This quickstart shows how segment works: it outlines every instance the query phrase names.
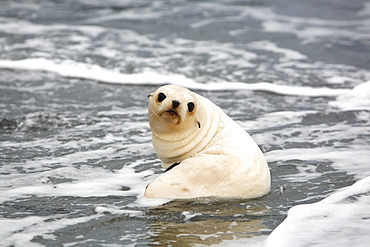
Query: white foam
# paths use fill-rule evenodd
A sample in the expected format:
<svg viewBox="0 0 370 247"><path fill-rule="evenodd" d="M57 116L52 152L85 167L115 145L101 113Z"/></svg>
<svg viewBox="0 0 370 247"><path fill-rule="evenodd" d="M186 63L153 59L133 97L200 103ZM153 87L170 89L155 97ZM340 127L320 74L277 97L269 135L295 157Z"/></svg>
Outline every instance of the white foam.
<svg viewBox="0 0 370 247"><path fill-rule="evenodd" d="M5 180L1 183L2 187L9 185L13 187L2 191L1 197L1 201L6 201L30 195L43 196L73 196L82 197L115 195L120 196L132 196L143 197L144 189L148 181L143 177L150 177L154 172L147 170L137 174L131 165L127 165L117 172L110 172L105 169L99 168L80 167L80 169L72 168L60 168L49 171L40 172L32 174L28 174L27 180L22 179L22 175L8 175ZM61 183L56 185L47 183L48 177L60 177L66 179L77 179L79 180L66 183ZM121 190L122 186L126 186L131 189L127 191Z"/></svg>
<svg viewBox="0 0 370 247"><path fill-rule="evenodd" d="M307 43L318 42L324 39L329 39L333 42L340 42L337 40L343 40L347 39L352 40L365 40L369 39L370 33L366 31L369 30L369 19L347 20L333 20L313 18L288 16L275 13L271 8L246 8L241 15L250 16L261 21L263 27L266 32L291 33L303 40L303 43ZM366 7L362 12L358 13L363 16L367 16L367 4ZM348 27L352 27L352 26L357 28L348 29ZM359 32L358 30L363 30L363 32Z"/></svg>
<svg viewBox="0 0 370 247"><path fill-rule="evenodd" d="M354 79L346 76L332 76L328 78L327 77L326 81L331 84L344 84L346 82L352 82L353 80Z"/></svg>
<svg viewBox="0 0 370 247"><path fill-rule="evenodd" d="M263 245L267 247L272 246L276 247L283 246L368 246L370 239L368 232L370 225L370 177L368 177L345 189L335 193L323 200L317 203L295 206L288 211L288 216L270 235Z"/></svg>
<svg viewBox="0 0 370 247"><path fill-rule="evenodd" d="M148 160L147 156L153 154L150 135L137 136L138 140L133 142L126 139L136 137L119 134L108 133L101 137L94 137L74 138L64 141L80 131L81 125L61 133L57 136L20 142L5 141L1 144L9 150L26 150L31 149L41 151L44 155L24 160L11 166L0 166L0 172L7 175L0 180L0 202L10 201L31 196L71 196L82 197L115 195L120 196L133 196L138 198L132 206L153 206L163 204L164 200L159 201L146 199L143 195L146 186L153 178L153 170L136 171L136 167L148 162L160 164L159 160ZM85 132L93 131L107 125L111 129L124 127L124 132L133 130L146 131L149 127L146 121L137 123L132 121L113 128L114 120L109 121L100 121L95 124L82 126ZM52 122L56 119L64 124L68 124L68 119L62 115L58 115L41 112L28 114L22 128L26 129L36 125L33 121L47 120ZM112 171L103 166L94 166L97 160L104 162L108 160L125 160L133 154L140 154L147 158L137 160L133 163L128 162L119 170ZM131 107L126 109L125 114L129 116L133 114L146 115L144 108ZM112 112L108 111L99 112L99 116L113 116L121 108L113 108ZM61 150L72 150L73 152L60 153ZM53 179L59 179L61 183L54 184ZM128 187L130 190L122 190L122 186ZM28 174L19 173L20 168ZM87 148L96 145L100 148Z"/></svg>
<svg viewBox="0 0 370 247"><path fill-rule="evenodd" d="M345 89L334 89L322 87L318 88L297 86L280 85L264 82L250 84L239 82L219 82L203 84L195 81L180 74L162 74L152 71L145 71L141 73L133 74L124 74L117 71L109 70L96 65L92 65L70 61L65 61L58 63L43 58L29 59L15 61L11 60L0 60L0 68L31 70L41 70L55 73L65 77L69 77L94 80L106 83L141 85L151 85L174 84L181 85L192 89L212 91L249 90L263 91L285 95L310 96L316 97L321 96L338 96L349 92L351 90Z"/></svg>
<svg viewBox="0 0 370 247"><path fill-rule="evenodd" d="M132 84L139 85L143 84L148 85L152 84L156 85L165 83L169 83L173 81L177 81L181 84L194 83L192 80L181 75L164 75L149 71L138 74L124 74L116 71L105 69L97 65L92 65L70 61L65 61L58 63L42 58L37 58L33 59L27 59L15 61L9 60L0 60L0 67L4 68L28 70L36 70L52 72L62 76L67 77L86 79L94 80L107 83L128 84Z"/></svg>
<svg viewBox="0 0 370 247"><path fill-rule="evenodd" d="M342 95L338 96L336 100L334 101L329 102L329 105L333 107L338 108L342 110L370 110L370 81L367 81L354 87L351 91Z"/></svg>
<svg viewBox="0 0 370 247"><path fill-rule="evenodd" d="M250 43L248 46L255 49L261 49L267 51L271 51L276 53L280 53L284 55L287 59L292 60L304 60L308 57L296 51L288 49L281 48L279 47L274 43L270 41L266 40L263 41L259 41Z"/></svg>
<svg viewBox="0 0 370 247"><path fill-rule="evenodd" d="M146 161L138 160L134 163L127 163L122 169L113 172L101 167L92 167L88 165L80 165L77 169L72 163L88 164L90 159L104 159L104 157L109 157L113 159L122 157L115 151L125 146L119 140L117 144L112 135L104 138L94 140L98 143L108 142L110 148L102 148L98 150L84 151L72 153L57 157L40 158L26 161L22 164L22 168L31 171L26 177L22 174L12 174L5 176L0 182L1 193L0 202L11 201L17 198L21 198L31 196L70 196L83 197L100 196L100 197L113 195L120 196L135 196L137 199L127 207L138 207L157 206L170 200L167 199L150 200L144 197L144 192L146 185L154 178L153 170L145 170L137 173L134 167L142 165ZM49 148L53 152L53 146L60 146L60 143L50 140L45 142L35 141L21 143L23 148L45 144L44 148ZM137 143L129 146L130 152L153 152L150 143ZM71 179L71 182L65 183L54 184L50 182L50 177L64 179ZM75 146L79 147L83 146L84 140L77 144L73 141L63 144L69 147ZM6 144L8 148L16 148L15 144L7 142ZM50 169L55 163L64 166L59 168ZM122 185L131 189L122 191ZM10 169L2 171L12 173Z"/></svg>
<svg viewBox="0 0 370 247"><path fill-rule="evenodd" d="M118 208L108 205L97 205L95 209L97 214L85 217L69 218L64 215L54 215L42 217L35 216L23 217L16 219L10 219L0 218L0 226L9 225L9 227L0 227L0 245L11 246L43 246L31 241L35 236L40 236L45 239L55 239L54 232L67 226L86 222L103 216L104 213L128 215L130 217L141 217L143 212L130 208L157 206L169 201L165 199L148 199L144 197L145 186L153 179L153 170L136 171L134 168L146 162L142 160L137 160L136 163L127 164L120 170L113 172L103 168L85 165L81 165L77 168L70 164L76 162L88 161L89 158L94 158L115 155L120 155L113 152L113 149L104 149L94 155L94 151L90 152L80 152L52 158L53 159L60 159L61 164L66 167L47 169L53 167L47 159L40 159L32 161L27 161L26 167L35 168L26 176L23 174L10 174L3 177L0 181L0 202L26 199L30 196L44 197L42 196L53 197L73 196L78 198L83 197L129 196L136 197L135 201L124 208ZM71 181L54 184L49 181L49 177L64 179L71 179ZM25 143L25 146L39 145L41 143L33 142ZM12 148L16 144L8 142L7 147ZM58 145L58 143L46 142L48 146ZM122 187L126 187L130 190L122 190ZM139 150L143 152L143 146Z"/></svg>
<svg viewBox="0 0 370 247"><path fill-rule="evenodd" d="M367 146L354 144L349 147L344 148L336 147L328 147L306 148L292 148L284 150L276 150L266 153L266 157L269 162L280 161L294 160L311 161L313 160L318 161L331 161L333 162L332 166L343 171L345 171L349 174L355 175L358 178L363 178L370 175L370 172L368 168L369 158L369 151ZM314 176L314 174L300 174L295 175L293 174L289 175L289 179L301 181L307 181L304 175L310 176ZM309 169L309 167L305 167L304 170ZM334 132L333 135L337 135Z"/></svg>
<svg viewBox="0 0 370 247"><path fill-rule="evenodd" d="M107 29L97 26L74 26L63 24L54 24L50 25L34 24L34 23L22 20L9 18L0 17L0 31L13 34L31 34L33 35L39 33L39 34L52 31L61 30L76 30L87 34L93 37L95 37L105 31Z"/></svg>
<svg viewBox="0 0 370 247"><path fill-rule="evenodd" d="M217 23L222 22L220 23L229 22L236 22L241 20L245 17L245 13L243 11L238 15L229 16L223 17L219 16L215 18L211 17L211 18L200 20L202 21L197 21L191 24L190 27L194 29L200 28L214 23ZM220 5L216 3L208 2L206 3L201 3L197 6L198 8L211 9L213 11L217 10L237 12L243 9L238 6L228 5Z"/></svg>
<svg viewBox="0 0 370 247"><path fill-rule="evenodd" d="M235 22L244 21L248 16L260 21L265 32L284 33L290 33L295 35L305 43L319 42L324 39L329 39L333 42L346 42L346 39L351 40L368 40L370 36L369 29L370 31L369 19L364 18L369 16L369 4L365 3L363 9L358 12L358 16L363 18L348 20L334 20L315 18L292 16L278 14L270 7L248 8L240 8L233 6L221 6L224 8L235 13L233 16L221 17L214 18L213 17L192 23L190 26L195 29L204 27L215 23L224 22ZM243 29L231 30L228 32L232 35L239 35L244 33L248 33L249 29ZM208 9L219 7L216 5L209 4L208 6L202 5Z"/></svg>
<svg viewBox="0 0 370 247"><path fill-rule="evenodd" d="M112 207L107 207L99 206L95 208L95 212L100 213L98 214L107 213L113 214L126 215L132 217L139 217L144 215L144 212L142 211L134 210L120 209Z"/></svg>
<svg viewBox="0 0 370 247"><path fill-rule="evenodd" d="M56 57L60 58L73 57L77 54L88 63L94 60L94 56L103 56L112 61L107 66L115 64L116 68L105 69L107 73L98 73L95 65L92 76L84 75L83 78L109 83L142 84L166 84L176 81L193 89L208 90L217 90L208 87L204 89L196 83L192 86L189 81L206 82L206 85L224 80L229 82L254 80L267 81L282 85L295 85L297 79L307 82L313 73L319 80L337 81L339 77L349 76L353 85L358 83L358 78L370 79L368 71L360 71L352 66L334 65L309 61L305 55L294 50L280 47L273 42L264 40L243 44L237 44L213 41L197 41L171 37L158 37L146 34L140 34L130 30L110 28L98 26L81 26L59 24L45 25L14 19L0 17L0 30L17 35L36 34L23 41L12 44L5 44L5 49L9 51L9 55L17 53L19 49L26 49L29 57ZM293 29L305 24L304 19L282 16L278 15L268 8L256 8L243 10L235 6L222 6L222 11L226 8L240 14L237 18L242 19L249 16L259 19L269 17L272 12L272 23L276 20L286 24L292 23ZM67 36L61 38L66 44L61 48L58 41L50 37L50 30L68 32ZM76 72L82 71L82 66L93 67L93 65L81 64L75 67L75 73L65 72L66 76L79 76ZM134 68L135 74L120 74L120 67L125 68ZM254 53L255 49L275 53L272 57ZM206 9L213 8L221 8L218 4L206 3L201 6ZM309 19L312 25L319 25L326 20ZM66 61L55 62L60 65L75 61ZM336 22L332 21L327 25L336 27ZM220 76L215 76L214 71L220 71ZM338 91L335 93L331 92L329 96L342 93ZM125 44L121 48L117 50L118 44ZM141 73L136 73L144 68L151 68L145 70ZM205 61L198 67L198 60ZM94 38L100 34L110 34L108 35L100 35L98 39ZM253 69L258 74L249 73ZM257 90L243 88L239 90ZM179 59L182 66L177 65ZM145 80L144 76L153 80ZM275 70L279 73L269 73ZM283 77L285 81L279 82ZM142 53L148 54L142 57ZM265 87L260 89L266 91ZM114 38L109 38L112 34ZM321 94L317 96L326 96Z"/></svg>
<svg viewBox="0 0 370 247"><path fill-rule="evenodd" d="M32 240L35 236L39 236L45 239L55 239L55 237L52 233L67 226L82 223L98 218L103 215L100 214L84 217L74 218L66 218L65 215L54 215L50 217L46 216L33 216L18 218L0 218L0 226L1 224L0 232L1 246L27 246L34 247L45 246L34 242Z"/></svg>
<svg viewBox="0 0 370 247"><path fill-rule="evenodd" d="M157 12L157 13L152 10L145 10L134 8L136 9L132 10L122 11L116 14L112 13L109 15L100 16L96 16L93 18L87 20L88 23L100 23L108 21L113 21L117 20L121 21L126 20L141 20L139 21L146 20L155 20L161 17L162 13Z"/></svg>
<svg viewBox="0 0 370 247"><path fill-rule="evenodd" d="M262 115L255 120L245 121L238 122L238 124L246 130L249 131L254 130L258 130L272 128L278 128L289 124L300 123L302 120L305 115L309 114L317 113L314 111L301 111L297 112L291 111L279 111L277 112L273 112ZM270 142L270 140L265 142L266 143Z"/></svg>
<svg viewBox="0 0 370 247"><path fill-rule="evenodd" d="M265 114L253 121L247 121L239 123L243 128L250 132L257 143L262 144L268 149L269 145L272 145L272 150L265 153L266 158L270 162L276 162L276 165L282 164L296 160L298 161L295 167L298 173L291 173L279 178L292 182L307 182L308 180L321 177L323 173L318 171L317 164L321 162L329 162L334 169L354 175L358 180L370 175L368 167L369 159L369 148L365 137L370 133L368 126L370 120L368 111L355 112L357 113L350 119L356 122L362 122L362 124L354 124L349 128L346 121L329 124L319 122L301 126L307 121L317 121L322 113L313 111L287 112L278 112ZM339 113L333 113L335 117ZM289 144L295 144L293 147ZM300 146L301 142L305 144Z"/></svg>

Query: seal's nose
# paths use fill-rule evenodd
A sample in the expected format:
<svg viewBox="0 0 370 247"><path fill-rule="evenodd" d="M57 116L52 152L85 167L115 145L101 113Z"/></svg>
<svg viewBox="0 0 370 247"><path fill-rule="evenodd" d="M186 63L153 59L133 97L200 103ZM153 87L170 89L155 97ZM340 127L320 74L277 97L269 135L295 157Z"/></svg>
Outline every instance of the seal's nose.
<svg viewBox="0 0 370 247"><path fill-rule="evenodd" d="M172 102L172 106L174 109L178 107L180 104L180 102L176 100L173 100Z"/></svg>

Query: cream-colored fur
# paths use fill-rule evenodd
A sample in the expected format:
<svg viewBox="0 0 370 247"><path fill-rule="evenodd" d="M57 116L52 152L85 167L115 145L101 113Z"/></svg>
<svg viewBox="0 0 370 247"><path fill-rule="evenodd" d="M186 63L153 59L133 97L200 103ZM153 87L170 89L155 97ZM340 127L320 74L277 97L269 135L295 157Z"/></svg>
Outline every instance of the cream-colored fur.
<svg viewBox="0 0 370 247"><path fill-rule="evenodd" d="M209 197L251 198L266 194L270 189L270 172L266 161L260 149L247 132L229 117L217 106L207 99L183 87L172 85L167 85L160 88L150 95L148 112L149 122L153 135L153 146L165 169L175 163L182 162L170 170L162 174L147 186L145 193L145 197L180 198ZM188 103L194 104L193 109L188 107ZM178 106L174 105L174 101L179 102ZM161 93L160 101L158 98Z"/></svg>

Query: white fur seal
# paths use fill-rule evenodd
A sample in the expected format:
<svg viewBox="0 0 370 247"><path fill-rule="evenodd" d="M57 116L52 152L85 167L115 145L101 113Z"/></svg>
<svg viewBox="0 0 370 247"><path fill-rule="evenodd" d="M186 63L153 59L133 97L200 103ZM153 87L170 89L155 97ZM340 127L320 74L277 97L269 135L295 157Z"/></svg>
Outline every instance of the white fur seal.
<svg viewBox="0 0 370 247"><path fill-rule="evenodd" d="M167 85L160 88L150 95L148 111L149 123L152 131L153 145L158 156L162 162L162 166L167 170L146 187L145 196L151 198L157 197L162 198L227 197L232 198L251 198L265 195L270 189L270 172L266 161L261 151L250 135L228 116L217 106L209 100L183 87L175 85Z"/></svg>

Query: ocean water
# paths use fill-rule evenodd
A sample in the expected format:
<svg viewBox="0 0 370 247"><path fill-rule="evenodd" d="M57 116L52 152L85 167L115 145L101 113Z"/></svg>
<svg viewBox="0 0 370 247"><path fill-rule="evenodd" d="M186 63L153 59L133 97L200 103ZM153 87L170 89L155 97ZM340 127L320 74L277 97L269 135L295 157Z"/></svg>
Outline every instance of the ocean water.
<svg viewBox="0 0 370 247"><path fill-rule="evenodd" d="M67 0L63 1L9 0L0 3L0 246L291 246L367 246L369 241L370 209L370 1L321 1L261 0L255 1L223 0L205 1ZM143 197L145 186L163 171L151 145L151 134L147 119L147 95L163 84L183 85L210 99L249 132L264 152L271 170L272 188L270 193L260 198L243 200L206 198L188 200L148 199Z"/></svg>

